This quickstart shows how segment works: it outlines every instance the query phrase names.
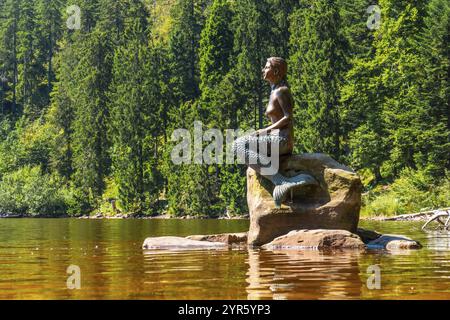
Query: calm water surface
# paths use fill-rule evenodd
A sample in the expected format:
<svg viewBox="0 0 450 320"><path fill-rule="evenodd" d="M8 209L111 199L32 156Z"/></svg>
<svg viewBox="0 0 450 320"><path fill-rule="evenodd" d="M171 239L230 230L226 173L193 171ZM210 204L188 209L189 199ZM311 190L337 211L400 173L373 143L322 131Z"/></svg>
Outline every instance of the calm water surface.
<svg viewBox="0 0 450 320"><path fill-rule="evenodd" d="M305 251L277 252L245 249L172 252L167 251L143 252L141 246L145 238L151 236L205 234L247 231L249 221L135 220L17 219L0 219L0 299L450 299L450 237L448 233L425 233L420 230L421 223L405 222L362 222L360 226L381 232L407 235L422 242L424 249L417 251L405 251L397 252L375 251L360 252L354 251L333 252ZM68 275L66 271L69 265L78 265L81 270L81 290L68 290L66 283ZM367 271L372 264L381 267L381 290L369 290L366 283L370 275Z"/></svg>

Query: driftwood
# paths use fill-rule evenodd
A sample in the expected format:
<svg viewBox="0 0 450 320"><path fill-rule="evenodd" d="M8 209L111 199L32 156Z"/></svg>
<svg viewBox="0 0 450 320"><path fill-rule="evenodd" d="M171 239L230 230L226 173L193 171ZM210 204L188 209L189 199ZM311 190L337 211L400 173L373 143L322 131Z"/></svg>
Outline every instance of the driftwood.
<svg viewBox="0 0 450 320"><path fill-rule="evenodd" d="M409 214L405 214L392 217L387 217L377 218L373 220L390 221L413 220L417 218L421 218L422 217L424 221L428 216L434 216L437 212L446 211L450 211L450 208L446 208L442 209L439 209L435 210L425 211L417 213Z"/></svg>
<svg viewBox="0 0 450 320"><path fill-rule="evenodd" d="M450 210L437 210L433 213L435 214L423 225L422 230L425 230L428 225L434 221L437 221L440 225L443 230L449 230L450 226ZM442 218L446 217L446 221L444 222L440 219Z"/></svg>

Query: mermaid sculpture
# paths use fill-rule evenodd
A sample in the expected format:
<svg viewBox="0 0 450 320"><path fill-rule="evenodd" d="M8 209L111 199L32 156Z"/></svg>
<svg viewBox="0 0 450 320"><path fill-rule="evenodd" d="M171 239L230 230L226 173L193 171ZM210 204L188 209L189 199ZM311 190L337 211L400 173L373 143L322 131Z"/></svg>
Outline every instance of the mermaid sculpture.
<svg viewBox="0 0 450 320"><path fill-rule="evenodd" d="M233 147L234 151L244 159L246 164L274 184L273 197L276 208L280 208L288 192L300 186L313 185L318 185L318 182L311 176L307 174L301 174L290 178L286 177L279 173L271 175L264 175L262 169L267 162L267 156L250 146L261 143L265 143L268 150L279 150L279 156L288 155L292 154L294 145L293 120L293 109L294 101L286 80L287 72L287 63L283 58L273 57L268 59L263 71L263 79L267 81L271 86L272 90L267 108L266 113L272 124L268 128L261 129L252 134L241 137L235 141ZM277 143L278 149L272 146Z"/></svg>

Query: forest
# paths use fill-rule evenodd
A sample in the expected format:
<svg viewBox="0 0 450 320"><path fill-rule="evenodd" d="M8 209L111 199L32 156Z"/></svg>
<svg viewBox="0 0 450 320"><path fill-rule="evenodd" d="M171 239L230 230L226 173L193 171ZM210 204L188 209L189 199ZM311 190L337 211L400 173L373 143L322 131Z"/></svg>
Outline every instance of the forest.
<svg viewBox="0 0 450 320"><path fill-rule="evenodd" d="M78 216L101 212L108 215L126 213L135 216L153 216L157 215L213 217L246 215L246 166L226 164L200 165L175 165L170 158L173 131L179 128L192 129L194 121L201 121L206 129L257 129L269 124L264 113L271 88L261 79L261 69L270 56L284 57L289 63L288 81L295 99L295 121L296 153L311 152L326 153L357 171L364 182L363 215L394 215L450 206L450 89L450 3L446 0L161 0L0 0L0 212L30 216Z"/></svg>

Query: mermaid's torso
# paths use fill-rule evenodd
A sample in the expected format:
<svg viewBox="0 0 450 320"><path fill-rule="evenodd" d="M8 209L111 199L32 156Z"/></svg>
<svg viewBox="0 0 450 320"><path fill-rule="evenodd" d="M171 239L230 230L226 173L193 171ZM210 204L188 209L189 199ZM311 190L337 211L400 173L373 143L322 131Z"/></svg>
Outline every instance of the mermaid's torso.
<svg viewBox="0 0 450 320"><path fill-rule="evenodd" d="M269 103L266 110L266 115L270 120L272 124L277 122L284 117L283 110L278 102L277 95L287 95L287 100L290 102L285 107L290 114L292 114L293 110L293 106L294 102L290 91L287 87L284 87L273 90L270 96ZM293 131L293 121L291 116L291 120L288 125L283 128L273 130L270 134L278 135L286 140L285 142L286 146L280 150L280 154L292 153L293 149L294 134Z"/></svg>

